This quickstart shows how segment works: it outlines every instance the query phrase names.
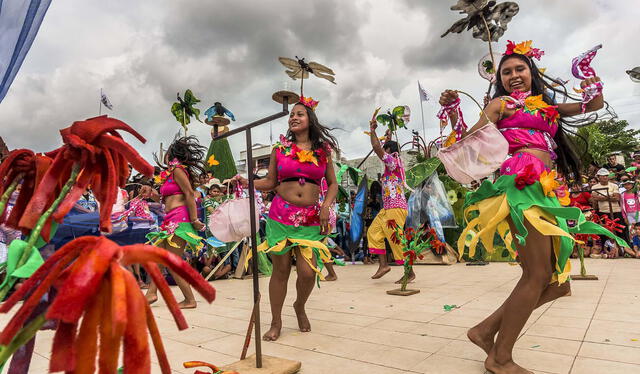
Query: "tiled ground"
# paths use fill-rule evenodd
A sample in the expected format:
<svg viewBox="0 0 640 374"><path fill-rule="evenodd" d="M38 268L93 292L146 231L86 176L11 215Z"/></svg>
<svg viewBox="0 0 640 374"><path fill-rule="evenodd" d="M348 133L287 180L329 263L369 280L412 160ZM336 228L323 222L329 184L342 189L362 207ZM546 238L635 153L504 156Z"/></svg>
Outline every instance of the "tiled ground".
<svg viewBox="0 0 640 374"><path fill-rule="evenodd" d="M396 374L407 373L483 373L484 353L466 340L465 330L490 313L509 293L520 273L519 267L504 263L493 263L484 267L469 267L459 264L452 266L416 266L418 281L411 286L420 289L421 293L408 297L389 296L384 292L395 287L391 282L400 276L401 268L394 268L391 274L375 282L368 277L376 270L374 266L356 265L338 269L340 281L322 284L322 288L314 290L308 305L313 332L299 333L293 308L295 273L291 277L284 315L284 329L281 339L275 343L263 343L263 351L270 355L302 361L302 373ZM535 311L517 343L514 354L517 362L537 373L592 374L640 373L640 261L631 259L607 260L590 260L586 261L589 273L599 275L599 281L573 281L573 296L560 299ZM213 282L218 291L218 298L211 306L201 302L198 309L184 312L192 328L178 332L166 308L162 304L153 306L175 373L193 373L183 369L181 363L188 360L202 360L221 365L236 361L240 354L251 306L251 280L229 280ZM40 333L36 347L37 354L30 372L45 374L52 333ZM262 278L260 282L264 297L261 307L262 327L265 332L270 320L267 291L268 278ZM444 304L455 304L462 307L449 312L443 310ZM0 326L6 322L6 317L2 316ZM574 262L574 269L578 269L578 262Z"/></svg>

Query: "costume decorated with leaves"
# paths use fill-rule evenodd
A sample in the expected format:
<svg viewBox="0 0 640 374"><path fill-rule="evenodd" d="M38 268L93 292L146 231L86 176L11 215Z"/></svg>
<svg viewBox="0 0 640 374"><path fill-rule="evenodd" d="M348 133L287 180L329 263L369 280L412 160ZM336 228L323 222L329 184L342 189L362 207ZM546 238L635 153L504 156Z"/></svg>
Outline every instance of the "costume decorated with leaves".
<svg viewBox="0 0 640 374"><path fill-rule="evenodd" d="M175 248L181 248L178 244L173 241L174 236L184 239L187 244L186 250L196 253L203 247L203 238L199 236L197 232L191 223L187 206L183 205L173 209L165 214L163 223L160 227L160 231L147 234L147 239L156 245L165 240L170 245ZM188 170L175 159L170 161L168 169L162 172L156 179L156 184L162 184L160 188L160 193L163 197L181 194L183 194L182 190L176 182L174 178L174 172L177 168L181 169L188 174Z"/></svg>
<svg viewBox="0 0 640 374"><path fill-rule="evenodd" d="M501 165L500 176L494 183L486 179L477 191L467 194L464 209L464 214L467 225L458 241L459 252L463 253L466 244L469 248L469 256L473 257L479 239L490 253L494 250L494 237L496 233L500 236L513 257L517 256L513 240L514 235L520 245L525 245L528 233L525 221L542 234L552 239L554 258L554 272L551 282L563 283L568 280L571 268L570 257L575 241L579 241L580 234L600 234L615 238L621 245L626 244L605 227L587 220L580 209L568 206L570 202L568 189L557 177L556 172L548 168L542 160L523 149L535 149L548 152L552 160L556 160L554 136L558 130L558 117L557 106L550 105L543 100L542 95L532 96L530 92L514 91L509 97L501 97L500 118L505 109L515 109L514 114L497 122L497 127L508 143L510 157ZM516 53L538 58L544 53L532 47L530 42L515 44L509 40L506 54ZM512 220L517 232L510 233L508 218ZM467 236L477 234L468 242ZM567 221L573 221L570 226Z"/></svg>
<svg viewBox="0 0 640 374"><path fill-rule="evenodd" d="M303 258L318 275L319 279L324 279L321 271L324 267L324 263L331 261L331 255L326 243L326 235L321 234L319 214L327 189L327 184L324 178L331 149L325 142L321 148L313 150L302 150L294 143L281 134L280 139L275 145L278 182L289 181L296 181L301 184L310 183L317 184L320 188L320 197L318 203L308 206L297 206L286 201L280 195L276 195L271 204L266 224L266 240L258 247L259 251L278 255L282 255L299 246ZM331 225L335 227L335 211L329 219Z"/></svg>
<svg viewBox="0 0 640 374"><path fill-rule="evenodd" d="M395 227L404 227L408 211L408 207L404 192L405 182L406 178L403 163L398 153L384 155L382 160L385 166L384 172L382 176L383 198L383 208L377 215L370 226L367 232L367 237L370 254L386 254L384 239L387 239L391 247L395 261L399 264L404 264L403 248L402 243L397 239Z"/></svg>

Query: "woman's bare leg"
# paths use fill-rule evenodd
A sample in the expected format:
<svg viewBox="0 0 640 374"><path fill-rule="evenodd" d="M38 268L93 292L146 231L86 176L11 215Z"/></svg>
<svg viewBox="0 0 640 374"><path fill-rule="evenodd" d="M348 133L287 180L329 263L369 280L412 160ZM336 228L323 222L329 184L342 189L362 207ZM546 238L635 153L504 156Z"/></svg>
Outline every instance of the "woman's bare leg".
<svg viewBox="0 0 640 374"><path fill-rule="evenodd" d="M468 338L488 354L493 346L495 336L498 332L501 323L504 310L504 302L497 310L484 320L477 325L470 329L467 333ZM566 282L559 286L557 283L549 284L542 294L536 306L536 309L541 306L560 297L567 295L570 291L570 282Z"/></svg>
<svg viewBox="0 0 640 374"><path fill-rule="evenodd" d="M551 239L541 234L526 221L525 225L528 231L527 245L517 247L523 270L522 276L516 287L505 302L499 330L495 344L491 349L485 363L485 368L494 374L513 373L522 373L530 374L531 372L516 364L513 360L512 353L513 347L523 327L538 303L543 292L549 284L552 274L551 258L552 254ZM510 224L512 232L516 231L512 224Z"/></svg>
<svg viewBox="0 0 640 374"><path fill-rule="evenodd" d="M312 330L305 310L305 305L315 285L316 274L314 270L313 270L302 256L299 248L295 248L296 254L296 265L297 275L296 286L297 294L296 299L293 305L298 321L300 332L308 332ZM315 264L315 257L311 259Z"/></svg>
<svg viewBox="0 0 640 374"><path fill-rule="evenodd" d="M169 268L167 268L184 296L184 300L179 303L180 308L187 309L195 308L197 305L194 295L189 283L175 273ZM173 241L180 247L176 248L168 244L166 240L162 243L161 247L181 257L183 254L187 243L182 239L174 236ZM146 298L149 303L154 303L157 299L157 286L152 281L146 294Z"/></svg>
<svg viewBox="0 0 640 374"><path fill-rule="evenodd" d="M291 270L291 251L281 255L271 255L273 269L269 284L269 295L272 318L271 327L263 336L263 340L268 341L274 341L279 338L282 326L282 317L281 319L282 309L287 291L287 286L289 277Z"/></svg>
<svg viewBox="0 0 640 374"><path fill-rule="evenodd" d="M338 278L334 268L334 264L330 262L324 264L327 269L328 273L329 274L325 277L325 281L336 281Z"/></svg>

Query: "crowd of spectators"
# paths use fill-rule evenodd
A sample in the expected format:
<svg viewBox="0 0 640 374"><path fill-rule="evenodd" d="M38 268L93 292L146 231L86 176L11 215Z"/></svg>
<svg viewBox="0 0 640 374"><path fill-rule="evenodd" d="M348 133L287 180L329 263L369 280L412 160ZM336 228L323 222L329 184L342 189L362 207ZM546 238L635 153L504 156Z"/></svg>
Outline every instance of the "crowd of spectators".
<svg viewBox="0 0 640 374"><path fill-rule="evenodd" d="M592 163L589 167L587 173L571 185L570 190L571 205L578 207L584 211L587 218L603 223L607 219L610 226L615 230L617 234L628 242L629 246L619 246L612 240L605 237L590 237L583 246L585 256L596 258L608 258L629 257L640 258L640 204L638 190L640 183L640 153L634 153L628 167L621 162L622 156L615 154L608 156L607 162L602 165ZM576 251L573 256L577 256Z"/></svg>

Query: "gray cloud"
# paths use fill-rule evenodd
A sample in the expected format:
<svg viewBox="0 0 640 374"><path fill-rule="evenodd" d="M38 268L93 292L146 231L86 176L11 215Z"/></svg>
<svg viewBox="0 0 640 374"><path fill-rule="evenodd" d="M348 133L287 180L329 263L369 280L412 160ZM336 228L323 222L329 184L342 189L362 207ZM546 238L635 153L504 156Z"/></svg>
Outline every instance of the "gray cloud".
<svg viewBox="0 0 640 374"><path fill-rule="evenodd" d="M358 157L368 152L368 138L362 134L375 107L386 109L403 103L410 106L414 115L409 127L422 130L416 80L435 96L445 88L461 88L480 98L488 83L480 78L475 69L478 59L487 52L486 43L472 38L470 32L439 37L460 15L448 9L455 0L405 0L396 2L319 0L314 2L283 0L259 2L249 0L132 2L121 0L107 2L78 0L52 3L35 42L0 109L0 130L9 147L27 147L41 152L60 145L58 130L76 120L95 116L98 111L98 92L102 86L116 107L109 114L135 126L149 141L137 147L148 159L162 141L166 146L180 127L169 111L176 94L190 88L203 101L199 106L203 111L218 99L237 115L236 126L279 111L279 105L271 101L271 94L285 85L297 92L299 82L288 79L276 57L298 55L325 64L335 70L337 86L313 77L305 83L305 93L321 100L317 113L321 121L335 130L346 156ZM636 21L640 11L618 2L551 1L519 1L520 11L495 49L501 53L508 38L517 41L529 39L547 51L541 63L555 75L568 76L570 58L602 41L605 45L594 64L605 82L605 96L630 123L640 125L640 101L624 71L640 62L631 52L640 29ZM436 104L424 104L426 134L430 137L437 135ZM208 145L210 127L194 122L189 130ZM254 129L255 142L269 142L269 125ZM476 121L477 108L464 101L465 118L470 125ZM274 136L286 130L286 119L271 123ZM230 140L236 156L245 144L239 135ZM411 136L409 131L400 134L401 141Z"/></svg>

